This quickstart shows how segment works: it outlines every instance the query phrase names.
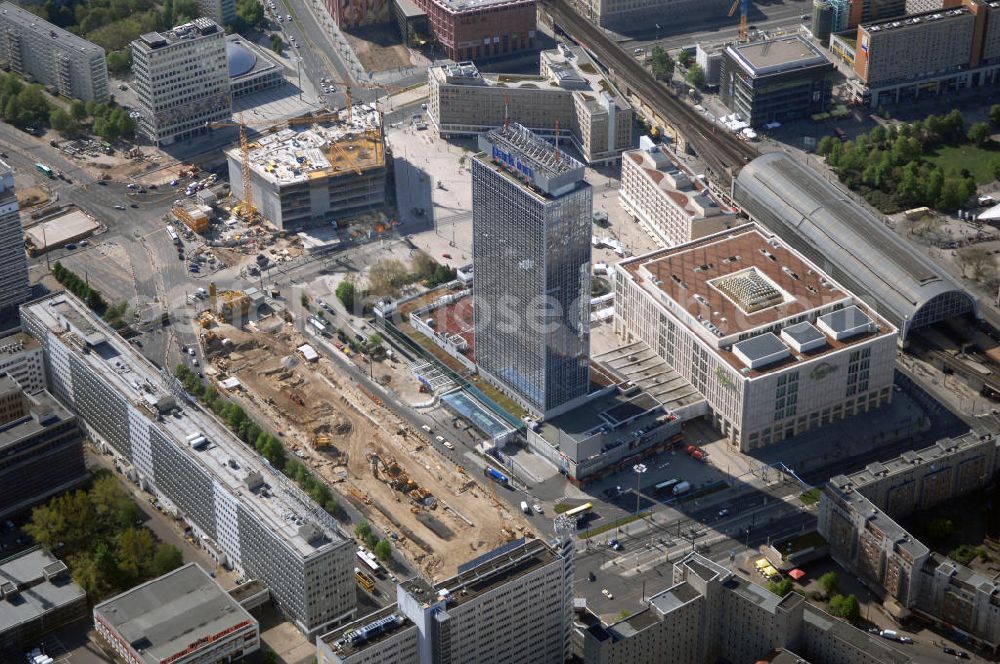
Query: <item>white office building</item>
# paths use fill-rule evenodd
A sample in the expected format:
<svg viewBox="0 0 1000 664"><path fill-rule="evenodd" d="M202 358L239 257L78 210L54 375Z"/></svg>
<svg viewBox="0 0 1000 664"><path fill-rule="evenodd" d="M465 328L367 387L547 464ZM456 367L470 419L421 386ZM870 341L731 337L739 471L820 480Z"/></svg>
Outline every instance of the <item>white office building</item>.
<svg viewBox="0 0 1000 664"><path fill-rule="evenodd" d="M266 583L277 606L305 633L324 631L355 618L354 541L343 536L333 518L196 403L182 401L183 409L178 409L172 381L166 382L161 371L116 334L74 297L60 292L26 304L20 310L25 330L44 346L50 390L77 415L92 438L114 455L125 476L156 495L168 512L187 521L207 552L223 565Z"/></svg>
<svg viewBox="0 0 1000 664"><path fill-rule="evenodd" d="M0 7L0 59L6 61L12 71L27 79L52 87L62 96L102 103L109 101L108 74L104 49L65 30L10 2L1 2Z"/></svg>
<svg viewBox="0 0 1000 664"><path fill-rule="evenodd" d="M132 42L134 86L138 96L139 132L156 145L165 145L191 138L207 131L211 123L229 119L232 114L232 99L224 30L208 18L199 18L164 33L147 33Z"/></svg>
<svg viewBox="0 0 1000 664"><path fill-rule="evenodd" d="M706 184L684 166L678 158L663 145L654 145L647 137L640 140L640 149L623 153L619 199L625 209L664 247L670 247L730 228L741 223L733 211L722 204L709 190Z"/></svg>
<svg viewBox="0 0 1000 664"><path fill-rule="evenodd" d="M622 261L617 269L615 331L627 342L642 341L660 355L706 398L712 424L743 451L760 448L890 402L897 329L802 255L756 224L748 224L675 247Z"/></svg>

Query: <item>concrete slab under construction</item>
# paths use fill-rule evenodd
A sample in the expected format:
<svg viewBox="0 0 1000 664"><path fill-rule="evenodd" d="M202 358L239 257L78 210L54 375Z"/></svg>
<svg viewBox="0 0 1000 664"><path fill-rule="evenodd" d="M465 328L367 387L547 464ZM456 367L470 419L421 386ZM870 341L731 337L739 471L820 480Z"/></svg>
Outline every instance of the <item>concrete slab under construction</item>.
<svg viewBox="0 0 1000 664"><path fill-rule="evenodd" d="M385 158L384 139L379 111L367 105L358 105L333 115L322 116L313 124L309 118L292 119L283 127L264 134L249 145L249 165L253 202L264 218L279 229L296 230L337 221L343 217L380 206L385 202ZM244 190L242 154L238 146L226 152L232 191L241 198Z"/></svg>

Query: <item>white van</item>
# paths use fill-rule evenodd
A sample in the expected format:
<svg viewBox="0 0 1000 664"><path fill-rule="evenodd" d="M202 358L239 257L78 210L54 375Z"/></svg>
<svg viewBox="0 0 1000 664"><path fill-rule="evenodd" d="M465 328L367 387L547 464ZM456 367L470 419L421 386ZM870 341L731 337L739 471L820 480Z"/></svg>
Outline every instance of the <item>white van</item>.
<svg viewBox="0 0 1000 664"><path fill-rule="evenodd" d="M531 515L532 511L526 501L521 501L520 503L520 507L522 511L526 514Z"/></svg>

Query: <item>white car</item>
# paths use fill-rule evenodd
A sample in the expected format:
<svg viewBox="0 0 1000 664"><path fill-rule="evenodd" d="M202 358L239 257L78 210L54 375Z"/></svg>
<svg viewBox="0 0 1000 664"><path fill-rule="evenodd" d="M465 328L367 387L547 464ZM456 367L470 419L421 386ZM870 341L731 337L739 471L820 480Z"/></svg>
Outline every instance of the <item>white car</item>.
<svg viewBox="0 0 1000 664"><path fill-rule="evenodd" d="M439 435L434 438L438 441L436 442L442 443L444 442L444 438L441 436Z"/></svg>
<svg viewBox="0 0 1000 664"><path fill-rule="evenodd" d="M540 504L536 503L533 506L533 510L538 514L542 514L543 512L543 508Z"/></svg>
<svg viewBox="0 0 1000 664"><path fill-rule="evenodd" d="M287 22L291 22L292 21L292 17L290 14L286 16L286 20Z"/></svg>
<svg viewBox="0 0 1000 664"><path fill-rule="evenodd" d="M443 445L450 450L454 450L456 448L455 447L452 443L448 441L443 441Z"/></svg>
<svg viewBox="0 0 1000 664"><path fill-rule="evenodd" d="M120 204L114 206L114 209L119 210L124 210L126 209L124 205L120 205Z"/></svg>
<svg viewBox="0 0 1000 664"><path fill-rule="evenodd" d="M194 348L192 347L187 349L187 351L190 356L195 356L196 353Z"/></svg>
<svg viewBox="0 0 1000 664"><path fill-rule="evenodd" d="M431 428L427 425L421 425L421 427L425 432L429 433L431 432Z"/></svg>

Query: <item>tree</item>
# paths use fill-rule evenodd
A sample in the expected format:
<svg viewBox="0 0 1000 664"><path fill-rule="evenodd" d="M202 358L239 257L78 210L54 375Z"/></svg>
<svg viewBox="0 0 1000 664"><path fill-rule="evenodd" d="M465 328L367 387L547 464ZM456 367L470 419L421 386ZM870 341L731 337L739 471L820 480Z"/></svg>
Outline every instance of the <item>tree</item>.
<svg viewBox="0 0 1000 664"><path fill-rule="evenodd" d="M270 34L270 45L272 50L279 54L279 55L283 53L285 47L285 43L280 35L276 34Z"/></svg>
<svg viewBox="0 0 1000 664"><path fill-rule="evenodd" d="M674 71L676 65L665 49L658 45L653 47L651 54L651 66L653 75L658 79L663 80L668 80L672 78Z"/></svg>
<svg viewBox="0 0 1000 664"><path fill-rule="evenodd" d="M685 80L691 85L696 88L701 88L705 82L705 75L703 70L699 64L695 63L690 66L690 67L686 75Z"/></svg>
<svg viewBox="0 0 1000 664"><path fill-rule="evenodd" d="M438 264L429 254L421 250L416 250L411 259L410 268L416 274L419 279L427 279L432 276Z"/></svg>
<svg viewBox="0 0 1000 664"><path fill-rule="evenodd" d="M781 597L783 597L793 591L793 584L791 580L787 578L777 582L771 581L768 586L769 591Z"/></svg>
<svg viewBox="0 0 1000 664"><path fill-rule="evenodd" d="M971 269L971 279L978 281L982 281L990 278L996 274L996 264L992 256L986 249L979 245L975 245L963 249L958 252L959 262L962 268L962 273L963 277L970 277L968 273Z"/></svg>
<svg viewBox="0 0 1000 664"><path fill-rule="evenodd" d="M349 313L355 310L356 289L353 282L345 279L338 286L335 292L336 297L338 298Z"/></svg>
<svg viewBox="0 0 1000 664"><path fill-rule="evenodd" d="M369 353L373 353L382 347L383 343L383 337L377 332L369 336L366 344L368 349Z"/></svg>
<svg viewBox="0 0 1000 664"><path fill-rule="evenodd" d="M990 124L996 126L1000 126L1000 104L996 104L991 106L989 113L989 118Z"/></svg>
<svg viewBox="0 0 1000 664"><path fill-rule="evenodd" d="M236 19L234 26L238 32L242 32L260 27L263 23L264 19L264 11L263 7L258 0L236 0Z"/></svg>
<svg viewBox="0 0 1000 664"><path fill-rule="evenodd" d="M160 542L157 546L151 565L152 569L152 574L156 576L161 576L183 565L183 561L182 552L176 547L165 542Z"/></svg>
<svg viewBox="0 0 1000 664"><path fill-rule="evenodd" d="M964 195L964 190L959 181L954 178L947 178L942 187L941 193L936 203L936 207L941 210L954 210L961 206L966 199Z"/></svg>
<svg viewBox="0 0 1000 664"><path fill-rule="evenodd" d="M86 106L81 100L75 100L71 103L70 110L70 114L75 120L79 122L83 120L87 117Z"/></svg>
<svg viewBox="0 0 1000 664"><path fill-rule="evenodd" d="M144 528L138 529L130 527L117 537L115 543L115 552L119 568L126 576L129 581L136 582L145 576L155 554L155 545L150 531Z"/></svg>
<svg viewBox="0 0 1000 664"><path fill-rule="evenodd" d="M371 534L371 528L370 524L366 521L362 520L357 523L354 530L355 534L358 539L363 540L367 539Z"/></svg>
<svg viewBox="0 0 1000 664"><path fill-rule="evenodd" d="M405 265L397 259L383 259L378 261L369 269L368 278L368 291L374 298L380 298L388 296L392 297L398 294L400 288L408 282L409 275Z"/></svg>
<svg viewBox="0 0 1000 664"><path fill-rule="evenodd" d="M967 133L968 140L978 146L985 146L991 139L991 130L989 125L985 122L979 122L971 125Z"/></svg>
<svg viewBox="0 0 1000 664"><path fill-rule="evenodd" d="M385 539L380 539L375 545L374 552L380 561L385 562L391 559L392 552L390 543Z"/></svg>
<svg viewBox="0 0 1000 664"><path fill-rule="evenodd" d="M860 609L857 597L854 595L843 596L838 594L833 596L829 602L830 613L838 617L851 621L857 620L860 614Z"/></svg>
<svg viewBox="0 0 1000 664"><path fill-rule="evenodd" d="M817 153L823 156L827 156L832 152L833 144L833 137L829 135L825 135L820 140L817 146Z"/></svg>
<svg viewBox="0 0 1000 664"><path fill-rule="evenodd" d="M79 129L77 121L68 113L61 109L55 109L50 113L49 120L50 126L64 136L75 134Z"/></svg>
<svg viewBox="0 0 1000 664"><path fill-rule="evenodd" d="M835 571L829 571L821 576L818 581L819 585L823 590L824 594L828 597L835 595L839 589L839 578Z"/></svg>
<svg viewBox="0 0 1000 664"><path fill-rule="evenodd" d="M944 118L944 122L947 132L946 140L953 142L961 140L965 133L965 122L964 117L958 109L954 109Z"/></svg>
<svg viewBox="0 0 1000 664"><path fill-rule="evenodd" d="M681 65L685 67L689 67L694 61L695 57L693 53L688 50L682 50L678 57L678 61Z"/></svg>
<svg viewBox="0 0 1000 664"><path fill-rule="evenodd" d="M118 50L109 52L106 56L106 62L109 73L120 76L130 71L132 62L131 54L130 50Z"/></svg>

